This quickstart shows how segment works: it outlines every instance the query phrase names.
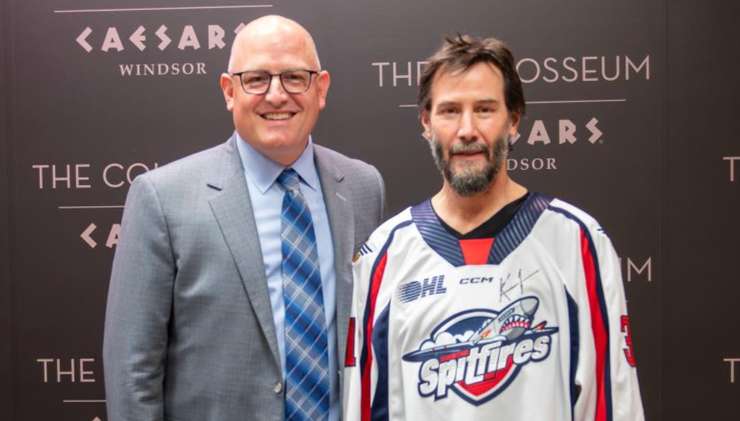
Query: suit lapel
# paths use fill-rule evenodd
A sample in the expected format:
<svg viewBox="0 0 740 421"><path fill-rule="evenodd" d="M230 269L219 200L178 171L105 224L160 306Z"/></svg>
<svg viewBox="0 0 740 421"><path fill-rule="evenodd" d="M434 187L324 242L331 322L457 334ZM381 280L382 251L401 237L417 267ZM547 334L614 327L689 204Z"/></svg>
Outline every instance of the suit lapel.
<svg viewBox="0 0 740 421"><path fill-rule="evenodd" d="M329 153L320 146L316 145L315 152L315 158L331 229L334 253L336 280L337 357L339 370L343 367L346 342L347 324L350 312L352 289L351 261L354 250L354 217L352 205L349 201L350 195L345 177L333 163L330 158Z"/></svg>
<svg viewBox="0 0 740 421"><path fill-rule="evenodd" d="M261 250L251 202L245 180L242 166L235 142L237 138L233 136L224 147L224 165L217 169L208 186L218 192L209 202L215 217L236 264L246 293L251 303L276 363L280 367L280 361L277 340ZM347 324L350 312L352 288L351 260L354 249L354 217L350 196L344 174L334 165L328 152L316 144L315 159L331 229L335 262L336 286L337 357L340 371L343 365L346 343Z"/></svg>
<svg viewBox="0 0 740 421"><path fill-rule="evenodd" d="M252 206L247 187L241 162L235 142L236 138L232 136L225 146L224 151L225 157L217 175L208 184L209 188L221 191L209 201L211 208L235 262L244 287L277 365L280 367L280 361L277 341L262 254Z"/></svg>

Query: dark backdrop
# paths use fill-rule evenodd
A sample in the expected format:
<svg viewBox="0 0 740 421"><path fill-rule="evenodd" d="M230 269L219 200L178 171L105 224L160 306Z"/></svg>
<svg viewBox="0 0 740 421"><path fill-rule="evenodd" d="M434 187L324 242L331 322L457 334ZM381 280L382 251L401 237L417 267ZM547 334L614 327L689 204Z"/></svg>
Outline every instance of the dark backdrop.
<svg viewBox="0 0 740 421"><path fill-rule="evenodd" d="M735 383L730 383L730 364L724 359L740 359L740 316L737 311L740 286L737 265L740 247L740 122L738 118L740 86L737 75L740 53L735 43L740 37L737 21L740 9L736 2L684 1L667 2L669 20L667 40L669 62L666 99L668 114L663 206L665 226L662 237L666 256L664 298L662 400L665 420L684 420L703 419L736 420L740 385L740 363L735 368ZM730 162L724 157L736 157L734 181L730 180Z"/></svg>
<svg viewBox="0 0 740 421"><path fill-rule="evenodd" d="M0 418L12 420L12 398L11 347L11 301L9 233L9 180L10 176L9 165L10 160L9 149L10 145L9 106L10 101L9 88L10 47L9 6L8 2L0 2L0 45L2 49L0 55L0 90L2 94L0 100L0 203L0 248L0 339L0 383Z"/></svg>
<svg viewBox="0 0 740 421"><path fill-rule="evenodd" d="M127 0L101 3L89 0L1 0L0 7L1 144L0 219L0 254L5 259L0 272L0 336L0 384L0 406L10 412L9 420L105 420L100 348L108 277L129 177L225 140L233 130L217 82L236 28L258 16L273 12L297 19L315 35L323 66L333 74L328 104L314 133L315 141L377 165L386 179L390 214L437 191L440 181L420 132L415 104L419 63L440 45L442 34L496 35L510 44L518 60L529 108L509 163L512 176L532 189L556 195L592 213L608 231L622 259L643 399L649 420L709 418L734 419L733 405L739 384L730 382L730 365L725 359L740 358L734 303L740 292L734 262L738 253L740 157L736 163L736 181L730 180L730 157L738 157L737 84L737 6L695 1L473 1L452 5L447 1L222 1L216 9L208 2L166 0L156 3Z"/></svg>

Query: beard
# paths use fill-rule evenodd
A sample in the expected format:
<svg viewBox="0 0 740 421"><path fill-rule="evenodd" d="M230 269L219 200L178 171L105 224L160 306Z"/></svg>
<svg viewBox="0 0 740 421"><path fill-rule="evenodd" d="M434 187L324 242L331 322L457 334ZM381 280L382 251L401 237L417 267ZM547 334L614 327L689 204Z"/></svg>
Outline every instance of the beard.
<svg viewBox="0 0 740 421"><path fill-rule="evenodd" d="M508 151L508 137L505 135L495 140L492 151L485 143L478 141L468 144L458 143L452 145L448 151L449 158L445 159L444 152L442 146L433 135L429 145L436 165L454 191L460 196L469 197L488 190L492 182L503 167ZM455 154L464 153L480 153L481 151L487 160L481 169L475 165L466 165L461 168L453 170L450 160Z"/></svg>

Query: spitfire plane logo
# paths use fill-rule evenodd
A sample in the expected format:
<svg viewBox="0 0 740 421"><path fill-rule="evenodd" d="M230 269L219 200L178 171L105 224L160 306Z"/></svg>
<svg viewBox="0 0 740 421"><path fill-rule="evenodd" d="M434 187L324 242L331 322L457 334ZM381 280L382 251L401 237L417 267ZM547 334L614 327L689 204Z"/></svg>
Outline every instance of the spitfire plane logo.
<svg viewBox="0 0 740 421"><path fill-rule="evenodd" d="M514 301L500 311L481 309L466 310L451 317L435 328L428 339L421 344L418 350L405 354L402 360L413 363L420 363L418 390L423 397L432 397L437 400L446 398L450 389L471 404L479 405L493 398L505 390L517 376L522 367L532 362L540 362L548 357L552 343L552 335L558 331L558 327L547 327L545 320L533 326L534 316L540 301L535 297L527 296Z"/></svg>

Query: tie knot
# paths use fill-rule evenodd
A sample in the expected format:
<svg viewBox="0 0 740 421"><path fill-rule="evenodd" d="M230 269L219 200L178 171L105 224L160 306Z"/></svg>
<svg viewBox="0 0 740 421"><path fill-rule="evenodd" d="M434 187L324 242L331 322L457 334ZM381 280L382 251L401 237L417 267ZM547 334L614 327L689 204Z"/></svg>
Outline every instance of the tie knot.
<svg viewBox="0 0 740 421"><path fill-rule="evenodd" d="M278 176L277 181L287 190L295 193L300 191L299 188L299 177L295 170L291 168L287 168Z"/></svg>

